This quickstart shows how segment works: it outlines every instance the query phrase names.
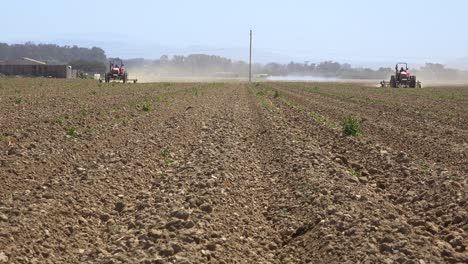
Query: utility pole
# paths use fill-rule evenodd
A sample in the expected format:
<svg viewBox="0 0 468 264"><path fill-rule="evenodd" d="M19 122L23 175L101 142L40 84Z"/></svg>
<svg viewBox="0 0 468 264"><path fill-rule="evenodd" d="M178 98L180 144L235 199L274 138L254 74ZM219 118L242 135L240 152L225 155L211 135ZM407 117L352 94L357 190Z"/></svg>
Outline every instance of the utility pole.
<svg viewBox="0 0 468 264"><path fill-rule="evenodd" d="M252 76L252 30L250 30L250 48L249 65L249 83L251 82Z"/></svg>

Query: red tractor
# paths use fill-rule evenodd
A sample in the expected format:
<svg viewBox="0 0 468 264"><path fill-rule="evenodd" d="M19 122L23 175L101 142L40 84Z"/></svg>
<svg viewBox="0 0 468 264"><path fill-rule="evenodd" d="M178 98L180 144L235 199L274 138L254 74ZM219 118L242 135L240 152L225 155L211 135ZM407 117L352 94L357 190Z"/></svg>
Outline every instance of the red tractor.
<svg viewBox="0 0 468 264"><path fill-rule="evenodd" d="M121 60L115 60L109 63L109 72L106 72L104 82L108 83L112 81L123 81L123 83L125 83L129 81L131 81L136 84L137 80L138 79L131 79L133 80L128 79L128 73L127 73L123 63ZM102 78L100 81L102 82Z"/></svg>
<svg viewBox="0 0 468 264"><path fill-rule="evenodd" d="M405 88L409 87L410 88L416 88L417 83L416 76L411 75L409 71L408 64L406 63L397 63L395 67L395 75L392 75L390 81L390 87L395 88L403 87Z"/></svg>

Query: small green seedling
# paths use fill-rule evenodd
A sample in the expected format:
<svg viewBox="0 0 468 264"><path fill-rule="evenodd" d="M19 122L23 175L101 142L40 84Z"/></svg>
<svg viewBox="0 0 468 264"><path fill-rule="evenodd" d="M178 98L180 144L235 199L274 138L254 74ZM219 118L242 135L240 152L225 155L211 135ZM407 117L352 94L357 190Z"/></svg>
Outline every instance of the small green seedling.
<svg viewBox="0 0 468 264"><path fill-rule="evenodd" d="M258 96L263 96L266 94L262 91L260 91L255 94Z"/></svg>
<svg viewBox="0 0 468 264"><path fill-rule="evenodd" d="M56 123L60 124L58 125L63 125L65 120L64 121L64 117L60 117L56 119Z"/></svg>
<svg viewBox="0 0 468 264"><path fill-rule="evenodd" d="M349 136L360 136L361 134L361 126L360 121L356 118L349 116L343 121L342 126L343 134Z"/></svg>
<svg viewBox="0 0 468 264"><path fill-rule="evenodd" d="M348 171L351 175L359 178L362 177L361 173L357 171L352 168L351 167Z"/></svg>
<svg viewBox="0 0 468 264"><path fill-rule="evenodd" d="M161 154L163 158L164 162L166 166L170 166L170 165L175 162L171 159L170 154L170 152L168 148L166 147L161 150Z"/></svg>
<svg viewBox="0 0 468 264"><path fill-rule="evenodd" d="M142 110L146 112L148 112L152 110L152 107L150 101L145 99L145 102L144 100Z"/></svg>
<svg viewBox="0 0 468 264"><path fill-rule="evenodd" d="M73 127L68 129L67 134L70 138L76 138L77 136L77 132L75 128Z"/></svg>

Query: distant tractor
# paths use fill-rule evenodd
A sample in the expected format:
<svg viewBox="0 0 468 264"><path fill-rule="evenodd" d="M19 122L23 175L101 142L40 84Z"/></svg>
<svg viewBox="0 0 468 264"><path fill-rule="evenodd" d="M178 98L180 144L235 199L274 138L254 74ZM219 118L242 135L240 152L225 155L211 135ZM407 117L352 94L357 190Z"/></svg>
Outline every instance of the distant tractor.
<svg viewBox="0 0 468 264"><path fill-rule="evenodd" d="M397 63L395 67L395 75L392 75L390 81L390 87L394 88L398 88L402 87L407 88L407 87L412 88L416 88L416 87L418 83L416 79L416 76L411 75L409 71L408 64L406 63Z"/></svg>
<svg viewBox="0 0 468 264"><path fill-rule="evenodd" d="M115 60L109 63L109 70L105 75L105 76L104 80L100 79L100 82L104 81L108 83L112 81L118 81L118 82L122 81L124 83L128 83L126 82L131 81L136 84L137 80L138 79L128 79L128 74L126 70L122 61L120 60Z"/></svg>

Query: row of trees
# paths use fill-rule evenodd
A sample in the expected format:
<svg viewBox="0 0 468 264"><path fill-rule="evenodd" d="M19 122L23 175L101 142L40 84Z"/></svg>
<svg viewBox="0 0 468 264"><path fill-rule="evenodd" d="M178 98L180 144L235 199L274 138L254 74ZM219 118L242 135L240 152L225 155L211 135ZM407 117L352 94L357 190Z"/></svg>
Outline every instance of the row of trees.
<svg viewBox="0 0 468 264"><path fill-rule="evenodd" d="M203 76L227 73L243 76L247 76L249 67L247 63L242 61L235 61L219 56L200 54L193 54L188 56L176 55L171 57L164 55L157 60L133 59L125 61L127 68L146 74L196 76ZM34 44L29 42L24 44L17 44L9 45L5 43L0 43L0 60L13 60L23 57L27 57L53 64L67 64L83 72L90 73L104 73L107 68L107 58L103 49L97 47L85 48L74 46L60 46L53 44ZM277 76L295 75L355 79L388 79L395 69L389 68L381 68L376 70L368 68L353 68L350 64L331 61L325 61L318 63L303 63L291 62L287 64L271 63L265 65L259 64L253 65L253 73L258 74L267 74ZM468 79L468 73L448 68L441 64L429 63L417 70L412 69L413 73L425 79Z"/></svg>
<svg viewBox="0 0 468 264"><path fill-rule="evenodd" d="M95 61L81 60L76 60L71 62L67 64L71 66L72 66L73 69L76 69L82 72L90 74L98 73L102 73L106 72L107 68L106 66L107 65L102 62Z"/></svg>
<svg viewBox="0 0 468 264"><path fill-rule="evenodd" d="M422 67L418 70L414 71L414 73L418 75L421 78L423 78L427 80L451 80L468 79L468 73L464 71L460 71L456 69L452 69L448 68L441 64L427 63Z"/></svg>
<svg viewBox="0 0 468 264"><path fill-rule="evenodd" d="M381 68L377 70L373 70L368 68L354 68L348 63L341 64L333 61L325 61L316 64L314 63L298 63L292 62L288 64L270 63L262 67L263 72L272 75L297 75L306 76L329 77L352 79L378 79L385 78L392 73L392 68Z"/></svg>
<svg viewBox="0 0 468 264"><path fill-rule="evenodd" d="M22 44L14 44L10 45L5 43L0 43L0 61L4 61L15 60L24 57L26 57L46 62L49 64L67 64L81 71L90 73L97 72L104 72L107 62L107 58L103 49L96 47L86 48L75 46L60 46L53 44L36 44L29 42Z"/></svg>
<svg viewBox="0 0 468 264"><path fill-rule="evenodd" d="M233 61L224 57L199 54L193 54L186 56L177 55L172 57L164 55L158 60L135 59L126 61L126 65L130 68L136 69L141 72L142 69L147 74L196 76L211 75L218 73L232 73L245 77L248 73L248 64L241 61ZM349 79L387 79L394 73L394 69L389 67L376 69L364 68L354 68L348 63L340 63L332 61L326 61L318 63L303 63L291 62L287 64L273 63L253 65L253 74L266 74L276 76L296 75L301 76L310 76ZM468 79L468 73L453 69L447 68L441 64L428 63L418 69L410 69L412 73L427 80L448 79Z"/></svg>

